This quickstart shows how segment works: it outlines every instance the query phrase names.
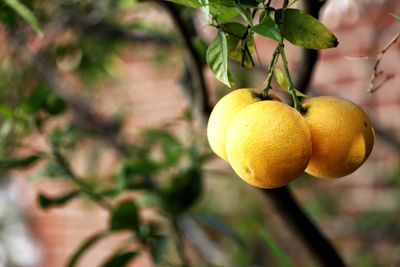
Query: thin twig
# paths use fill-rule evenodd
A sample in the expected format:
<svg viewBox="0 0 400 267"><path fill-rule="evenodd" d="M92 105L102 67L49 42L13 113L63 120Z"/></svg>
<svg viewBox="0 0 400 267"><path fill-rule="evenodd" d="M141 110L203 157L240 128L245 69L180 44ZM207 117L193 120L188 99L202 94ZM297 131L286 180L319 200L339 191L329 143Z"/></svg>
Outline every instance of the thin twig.
<svg viewBox="0 0 400 267"><path fill-rule="evenodd" d="M112 205L106 201L103 197L93 190L90 185L86 183L83 179L77 177L77 176L73 171L69 164L58 149L59 148L52 147L52 149L53 155L59 164L63 169L73 183L75 183L82 191L97 204L104 209L108 211L112 210Z"/></svg>
<svg viewBox="0 0 400 267"><path fill-rule="evenodd" d="M370 82L368 90L369 93L372 93L378 90L384 84L391 79L394 78L394 75L386 75L381 82L380 82L376 84L376 79L382 75L383 73L384 72L379 70L379 66L384 55L392 45L394 45L400 38L400 32L398 32L385 46L376 56L376 60L374 65L373 68L372 73L370 77Z"/></svg>
<svg viewBox="0 0 400 267"><path fill-rule="evenodd" d="M300 112L302 114L305 110L298 98L290 73L287 60L285 51L285 47L283 37L282 39L279 43L279 51L284 68L285 74L289 83L289 87L288 89L292 97L293 103L294 108ZM279 27L281 35L282 37L283 35L284 21L285 12L287 8L288 4L288 0L284 0L283 2L282 11L282 16L279 22Z"/></svg>
<svg viewBox="0 0 400 267"><path fill-rule="evenodd" d="M269 89L271 89L271 85L275 66L278 60L279 56L279 44L275 49L273 53L272 58L268 67L267 77L265 86L263 90L264 96L267 97Z"/></svg>

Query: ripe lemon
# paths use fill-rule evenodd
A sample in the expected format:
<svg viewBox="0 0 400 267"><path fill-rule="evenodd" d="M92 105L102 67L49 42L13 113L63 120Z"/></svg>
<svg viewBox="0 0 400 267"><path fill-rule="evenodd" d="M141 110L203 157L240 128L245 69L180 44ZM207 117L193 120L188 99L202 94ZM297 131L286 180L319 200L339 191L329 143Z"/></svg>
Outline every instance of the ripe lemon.
<svg viewBox="0 0 400 267"><path fill-rule="evenodd" d="M305 120L300 113L286 104L276 101L267 101L255 102L238 112L231 122L227 131L226 140L226 151L229 162L239 177L254 186L262 188L273 188L285 185L300 175L305 169L309 161L311 154L311 138L309 129Z"/></svg>
<svg viewBox="0 0 400 267"><path fill-rule="evenodd" d="M309 126L311 133L313 150L310 162L306 170L306 172L316 177L323 178L338 178L349 174L353 172L362 165L369 155L374 145L374 131L370 121L367 116L360 107L349 101L338 97L328 96L314 97L303 104L306 109L304 116Z"/></svg>
<svg viewBox="0 0 400 267"><path fill-rule="evenodd" d="M225 146L226 131L232 119L240 110L249 105L261 100L256 94L261 94L261 90L256 89L252 88L244 88L242 89L237 89L226 95L218 101L210 115L207 127L207 137L211 148L218 156L227 161L227 158Z"/></svg>

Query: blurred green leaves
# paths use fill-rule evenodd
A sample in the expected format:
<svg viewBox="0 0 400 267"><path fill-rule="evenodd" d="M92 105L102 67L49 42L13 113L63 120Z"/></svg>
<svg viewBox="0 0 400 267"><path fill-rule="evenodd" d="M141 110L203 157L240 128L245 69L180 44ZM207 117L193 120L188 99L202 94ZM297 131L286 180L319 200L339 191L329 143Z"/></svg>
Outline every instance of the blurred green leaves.
<svg viewBox="0 0 400 267"><path fill-rule="evenodd" d="M28 111L26 112L35 113L41 111L45 112L52 116L58 115L62 113L66 110L67 106L63 99L55 95L47 85L43 83L39 83L32 91L29 96L25 98L24 102L22 103L22 107Z"/></svg>
<svg viewBox="0 0 400 267"><path fill-rule="evenodd" d="M71 200L75 198L81 194L80 190L74 190L69 192L62 195L60 195L56 197L50 197L46 194L40 193L38 197L38 201L41 207L44 209L51 207L54 207L61 206L68 203Z"/></svg>
<svg viewBox="0 0 400 267"><path fill-rule="evenodd" d="M134 231L138 229L139 225L138 209L134 201L127 200L118 204L117 206L113 207L111 214L110 220L109 227L111 231L128 230Z"/></svg>
<svg viewBox="0 0 400 267"><path fill-rule="evenodd" d="M26 21L29 23L39 36L43 35L41 31L38 19L36 17L30 9L24 4L21 1L17 0L4 0L4 4L5 3L11 8L20 16Z"/></svg>
<svg viewBox="0 0 400 267"><path fill-rule="evenodd" d="M9 157L1 159L0 160L0 169L20 169L30 167L31 165L35 163L42 158L41 155L35 155L37 154L23 157Z"/></svg>
<svg viewBox="0 0 400 267"><path fill-rule="evenodd" d="M88 250L99 241L107 236L111 233L107 232L99 232L95 234L94 234L85 240L75 252L69 259L68 264L67 262L66 267L72 267L76 266L79 260L84 254Z"/></svg>
<svg viewBox="0 0 400 267"><path fill-rule="evenodd" d="M107 260L102 265L102 267L123 267L127 265L129 261L131 261L138 253L134 251L119 251L115 253Z"/></svg>
<svg viewBox="0 0 400 267"><path fill-rule="evenodd" d="M161 195L164 201L163 202L167 211L175 215L178 215L184 212L188 209L197 201L200 196L202 192L202 174L199 168L192 166L181 170L176 174L172 178L168 184L161 190Z"/></svg>

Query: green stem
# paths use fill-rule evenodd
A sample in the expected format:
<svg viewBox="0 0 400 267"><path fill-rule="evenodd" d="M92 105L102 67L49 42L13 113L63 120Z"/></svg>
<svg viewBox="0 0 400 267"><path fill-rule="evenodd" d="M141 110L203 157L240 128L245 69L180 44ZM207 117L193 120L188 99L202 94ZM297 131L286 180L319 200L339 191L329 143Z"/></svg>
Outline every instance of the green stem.
<svg viewBox="0 0 400 267"><path fill-rule="evenodd" d="M297 96L292 79L291 79L289 70L288 66L288 62L286 56L283 43L279 44L279 50L282 60L284 67L285 75L286 75L289 82L289 91L291 92L292 100L293 98L294 108L297 110L301 113L302 113L306 110L305 109L301 104L298 97Z"/></svg>
<svg viewBox="0 0 400 267"><path fill-rule="evenodd" d="M58 150L59 149L53 148L53 154L55 158L59 164L64 170L73 183L74 182L82 191L84 193L90 198L93 200L100 206L108 211L112 209L112 207L102 196L98 194L92 189L90 185L85 182L81 179L78 178L73 172L68 163Z"/></svg>
<svg viewBox="0 0 400 267"><path fill-rule="evenodd" d="M271 90L271 85L272 81L273 73L275 66L278 60L280 51L279 50L279 45L278 45L275 50L272 57L271 61L268 67L268 71L267 75L266 84L263 90L263 96L266 97L268 96L268 92L270 88Z"/></svg>
<svg viewBox="0 0 400 267"><path fill-rule="evenodd" d="M282 8L282 14L281 18L279 22L279 27L282 38L280 42L279 43L279 51L284 67L285 74L288 80L289 84L289 90L293 100L294 108L300 112L300 113L304 113L305 109L301 104L297 96L293 82L291 78L288 66L288 62L286 57L285 50L283 34L284 21L285 15L286 10L289 3L289 1L288 0L284 0Z"/></svg>

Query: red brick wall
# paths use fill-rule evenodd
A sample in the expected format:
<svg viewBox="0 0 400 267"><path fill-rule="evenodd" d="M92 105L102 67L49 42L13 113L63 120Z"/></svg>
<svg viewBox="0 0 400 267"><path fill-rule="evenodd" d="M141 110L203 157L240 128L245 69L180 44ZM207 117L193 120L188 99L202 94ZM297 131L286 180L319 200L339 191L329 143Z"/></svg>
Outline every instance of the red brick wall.
<svg viewBox="0 0 400 267"><path fill-rule="evenodd" d="M332 1L322 15L323 22L336 34L340 43L338 47L321 52L309 91L309 95L330 94L343 96L364 107L374 122L400 139L400 43L395 44L387 53L382 61L381 67L384 72L396 76L374 94L367 93L368 81L374 60L352 57L371 55L380 50L400 28L400 23L388 16L389 12L400 14L400 3L396 1L367 1L368 5L349 1ZM152 61L158 47L138 47L124 53L124 60L122 64L122 73L113 84L105 86L96 95L95 103L99 111L110 114L122 109L126 116L124 135L130 139L140 127L156 127L165 121L175 119L188 105L181 93L179 77L182 66L182 56L179 50L168 51L165 65L155 65ZM71 185L55 180L38 182L24 186L23 193L26 199L25 211L34 233L42 245L44 254L42 267L61 267L81 241L93 233L106 227L107 216L103 211L84 201L76 201L61 209L42 210L35 205L36 193L42 190L49 193L56 193L67 189ZM345 221L347 215L374 209L393 209L394 194L399 194L399 190L378 187L399 165L399 151L378 138L374 149L366 164L348 178L334 181L320 186L331 192L337 190L344 192L340 200L343 204ZM99 262L110 254L118 239L107 239L101 243L83 259L79 266L84 267L98 266ZM354 256L346 253L346 248L355 244L349 242L344 230L335 226L336 221L323 221L324 231L338 243L349 262L354 261ZM257 40L261 56L266 63L270 57L272 44L267 41ZM371 254L388 253L388 258L393 258L393 248L382 247L378 244ZM149 259L145 255L132 266L151 266ZM290 48L289 59L293 68L296 63L297 49ZM300 188L296 193L301 201L307 198ZM347 10L343 3L354 3ZM216 165L226 166L221 162Z"/></svg>

